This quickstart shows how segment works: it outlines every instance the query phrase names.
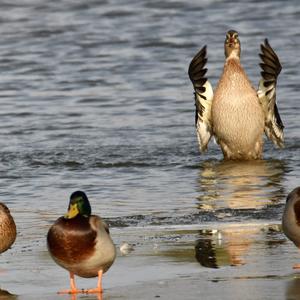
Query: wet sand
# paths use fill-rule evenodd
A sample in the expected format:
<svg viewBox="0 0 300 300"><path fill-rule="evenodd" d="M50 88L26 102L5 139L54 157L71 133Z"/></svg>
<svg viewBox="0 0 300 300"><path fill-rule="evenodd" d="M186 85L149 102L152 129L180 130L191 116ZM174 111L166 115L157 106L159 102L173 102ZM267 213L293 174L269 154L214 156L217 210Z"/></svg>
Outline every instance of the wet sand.
<svg viewBox="0 0 300 300"><path fill-rule="evenodd" d="M285 278L276 277L270 278L266 277L260 278L234 278L230 279L219 277L215 277L211 274L207 278L203 278L200 273L199 275L194 274L189 276L184 276L178 278L160 281L150 282L146 284L142 284L127 288L118 288L107 295L104 299L211 299L213 300L222 299L285 299L293 300L299 299L299 290L300 278L296 276L289 276Z"/></svg>

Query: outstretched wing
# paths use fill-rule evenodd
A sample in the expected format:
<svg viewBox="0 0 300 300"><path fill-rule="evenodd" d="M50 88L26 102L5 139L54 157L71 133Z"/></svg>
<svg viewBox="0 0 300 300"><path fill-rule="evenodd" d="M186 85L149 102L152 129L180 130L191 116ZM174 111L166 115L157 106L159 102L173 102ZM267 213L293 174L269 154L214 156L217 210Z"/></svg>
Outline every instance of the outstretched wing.
<svg viewBox="0 0 300 300"><path fill-rule="evenodd" d="M207 147L212 135L211 112L211 107L213 96L213 91L211 85L205 76L207 69L204 67L207 61L206 54L206 46L204 46L195 56L190 63L188 71L189 77L193 85L195 92L195 104L196 108L195 119L195 123L200 151L202 152L206 151Z"/></svg>
<svg viewBox="0 0 300 300"><path fill-rule="evenodd" d="M263 52L258 55L261 57L262 63L260 63L262 70L261 74L262 78L261 78L257 92L258 97L263 109L265 117L265 133L272 142L279 147L284 148L284 137L283 130L284 126L280 117L276 102L276 90L277 78L282 68L278 57L274 51L271 47L267 39L265 39L264 44L261 45L261 52Z"/></svg>

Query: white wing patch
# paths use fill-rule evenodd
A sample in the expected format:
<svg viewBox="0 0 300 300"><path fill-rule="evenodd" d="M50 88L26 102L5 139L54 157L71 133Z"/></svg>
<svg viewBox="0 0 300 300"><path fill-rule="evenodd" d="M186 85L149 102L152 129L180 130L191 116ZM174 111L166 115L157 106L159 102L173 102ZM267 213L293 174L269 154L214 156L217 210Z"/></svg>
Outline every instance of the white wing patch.
<svg viewBox="0 0 300 300"><path fill-rule="evenodd" d="M207 69L204 67L207 61L206 54L206 46L204 46L195 56L191 62L189 68L188 73L191 81L192 81L195 92L195 104L196 108L195 117L195 123L197 134L198 141L200 152L204 152L207 150L207 146L212 136L211 111L211 107L213 96L213 90L209 82L205 76Z"/></svg>
<svg viewBox="0 0 300 300"><path fill-rule="evenodd" d="M270 140L276 145L281 148L285 147L284 146L284 137L283 130L284 126L280 117L276 102L276 89L277 79L280 73L281 69L281 65L277 55L276 54L269 44L267 38L264 44L261 45L261 51L260 56L263 62L260 65L262 69L261 75L262 77L259 83L259 86L257 92L258 97L263 109L265 117L265 133Z"/></svg>
<svg viewBox="0 0 300 300"><path fill-rule="evenodd" d="M211 107L213 96L213 91L210 83L207 81L203 86L206 91L201 94L195 93L195 97L196 113L197 115L196 120L196 124L197 135L199 146L201 152L205 152L207 150L207 146L212 136L211 115Z"/></svg>

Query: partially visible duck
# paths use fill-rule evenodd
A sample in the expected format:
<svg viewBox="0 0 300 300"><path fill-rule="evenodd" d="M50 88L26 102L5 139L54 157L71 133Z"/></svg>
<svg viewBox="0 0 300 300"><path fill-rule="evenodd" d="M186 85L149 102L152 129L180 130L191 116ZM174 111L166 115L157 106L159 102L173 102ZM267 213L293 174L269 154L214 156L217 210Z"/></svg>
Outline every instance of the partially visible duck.
<svg viewBox="0 0 300 300"><path fill-rule="evenodd" d="M282 229L284 233L296 246L296 247L300 249L300 187L297 187L292 191L288 194L284 211L282 219ZM300 264L296 264L295 263L294 268L300 268Z"/></svg>
<svg viewBox="0 0 300 300"><path fill-rule="evenodd" d="M68 293L72 294L81 293L102 293L102 275L110 268L114 261L116 256L116 252L115 247L109 233L108 225L98 216L91 214L91 207L88 199L85 193L81 191L76 191L71 195L67 214L57 219L48 231L47 240L48 249L52 257L57 264L69 271L70 277L70 283L71 289L58 292L61 293ZM75 284L74 274L86 278L94 277L98 276L98 283L96 289L78 290Z"/></svg>
<svg viewBox="0 0 300 300"><path fill-rule="evenodd" d="M10 211L6 205L2 203L0 203L0 253L4 252L10 248L14 242L16 238L16 226L13 218L10 213Z"/></svg>
<svg viewBox="0 0 300 300"><path fill-rule="evenodd" d="M263 150L263 132L277 147L284 147L283 126L276 103L276 90L277 78L281 70L281 65L279 59L267 40L261 46L261 52L260 56L263 62L260 65L262 69L260 82L257 90L254 89L240 62L241 46L237 31L231 30L227 32L224 45L225 53L225 60L223 72L221 76L214 92L209 82L205 76L207 69L204 67L207 61L206 54L206 45L195 55L190 64L188 72L194 87L195 92L196 120L195 120L200 153L205 151L212 136L214 136L221 148L225 159L242 160L261 159Z"/></svg>

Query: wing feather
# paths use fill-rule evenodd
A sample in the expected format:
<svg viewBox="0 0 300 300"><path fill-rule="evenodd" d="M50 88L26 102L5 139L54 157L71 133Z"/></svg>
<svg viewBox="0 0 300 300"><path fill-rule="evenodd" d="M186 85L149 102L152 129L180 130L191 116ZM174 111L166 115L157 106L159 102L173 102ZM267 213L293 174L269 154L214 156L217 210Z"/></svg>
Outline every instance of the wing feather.
<svg viewBox="0 0 300 300"><path fill-rule="evenodd" d="M282 68L278 57L275 52L271 47L267 39L265 39L264 44L261 45L261 53L259 55L262 61L260 64L261 70L262 68L261 74L262 78L260 79L259 86L257 92L258 97L263 109L265 116L265 133L272 142L279 147L284 148L284 137L283 130L284 126L280 116L276 102L276 91L277 79L280 73Z"/></svg>
<svg viewBox="0 0 300 300"><path fill-rule="evenodd" d="M213 91L211 85L205 76L207 69L203 67L205 67L207 61L206 54L206 46L204 46L195 56L190 63L188 71L189 77L193 85L195 93L194 92L196 109L195 116L195 123L200 152L205 152L208 144L212 136L211 111L211 105L213 97Z"/></svg>

